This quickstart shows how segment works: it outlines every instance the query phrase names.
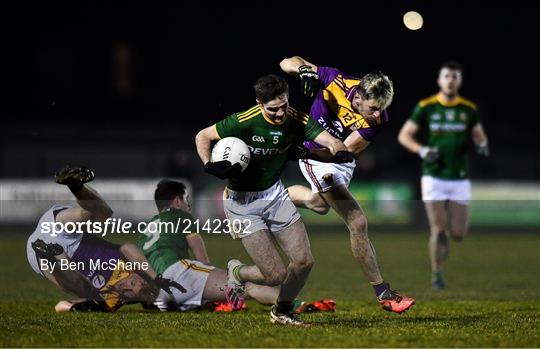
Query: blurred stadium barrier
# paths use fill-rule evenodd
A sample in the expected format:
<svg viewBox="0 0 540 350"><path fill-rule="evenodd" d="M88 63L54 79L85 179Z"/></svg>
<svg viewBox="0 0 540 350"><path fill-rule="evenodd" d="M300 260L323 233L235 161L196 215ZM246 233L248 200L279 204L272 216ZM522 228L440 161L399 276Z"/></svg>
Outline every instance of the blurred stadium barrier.
<svg viewBox="0 0 540 350"><path fill-rule="evenodd" d="M494 227L498 226L509 227L536 228L540 228L540 183L528 182L472 182L472 201L470 205L470 209L471 225L475 227L487 226Z"/></svg>
<svg viewBox="0 0 540 350"><path fill-rule="evenodd" d="M73 196L66 186L61 186L48 179L32 179L24 180L6 179L0 181L0 224L35 224L41 215L54 204L74 205L75 201ZM114 216L130 220L147 220L157 213L153 201L155 188L160 179L125 179L98 179L92 183L91 187L97 190L107 201L114 211ZM191 193L191 183L178 179L186 184L187 190Z"/></svg>
<svg viewBox="0 0 540 350"><path fill-rule="evenodd" d="M473 199L470 204L471 226L476 227L501 227L540 228L540 184L532 182L473 182L472 189ZM414 199L414 189L406 182L352 182L350 186L351 193L358 199L367 215L370 225L413 228L425 225L425 214L422 201ZM5 179L0 181L0 224L34 224L41 215L53 204L74 204L73 197L67 188L54 183L49 179L31 179L25 180ZM116 178L95 180L92 185L110 204L116 216L129 220L147 220L154 215L156 210L153 201L153 195L158 179L149 179ZM223 183L217 182L208 185L205 190L192 196L194 215L202 219L215 218L224 218L222 203ZM318 215L307 210L301 210L303 218L307 225L318 227L343 226L341 219L332 211L326 215ZM191 183L180 179L186 184L190 194L192 188Z"/></svg>

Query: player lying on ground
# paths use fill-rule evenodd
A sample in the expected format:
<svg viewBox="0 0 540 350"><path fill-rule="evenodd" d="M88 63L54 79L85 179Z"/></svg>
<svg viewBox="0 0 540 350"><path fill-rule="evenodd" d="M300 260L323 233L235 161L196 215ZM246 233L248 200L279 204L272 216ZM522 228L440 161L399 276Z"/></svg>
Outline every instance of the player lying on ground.
<svg viewBox="0 0 540 350"><path fill-rule="evenodd" d="M128 243L120 245L110 243L91 234L60 232L52 232L51 225L91 222L103 222L113 214L111 209L99 194L84 183L94 180L94 173L91 169L66 167L55 174L55 181L60 184L67 185L76 198L78 205L73 207L55 205L41 217L37 227L27 241L27 258L33 270L63 290L82 298L82 302L74 303L73 310L95 309L114 310L129 301L146 299L158 293L158 287L170 291L171 283L155 273L142 253L134 244ZM128 271L123 264L106 265L97 262L107 262L111 260L127 263L131 262L135 266L142 266L146 264L147 268ZM76 268L67 267L68 262L76 266ZM173 284L178 288L182 289L180 285ZM66 267L61 269L63 263Z"/></svg>
<svg viewBox="0 0 540 350"><path fill-rule="evenodd" d="M272 323L307 326L294 311L293 302L303 287L314 263L305 227L295 206L291 201L280 179L281 174L288 157L288 150L295 145L300 145L304 139L313 140L330 149L335 162L350 161L352 155L347 152L342 142L334 138L307 116L289 106L288 85L283 78L269 74L258 79L254 86L257 105L243 112L236 113L211 126L200 131L196 137L197 151L205 167L205 171L222 179L228 178L229 182L224 192L224 209L228 220L250 220L250 227L230 231L233 238L240 240L256 266L247 266L234 259L228 263L230 295L230 301L241 300L243 292L243 284L248 282L270 286L280 286L279 295L271 309L270 318ZM232 164L227 160L211 162L212 142L226 137L236 137L244 141L250 148L251 160L246 170L241 172L240 163ZM290 260L288 266L284 263L279 253L278 245Z"/></svg>
<svg viewBox="0 0 540 350"><path fill-rule="evenodd" d="M460 96L459 92L462 82L462 67L454 62L448 62L441 67L437 82L440 89L438 94L422 100L417 105L410 118L403 126L399 134L398 141L408 150L419 155L422 159L422 176L421 180L422 196L430 225L430 236L428 246L432 272L432 289L438 291L444 289L445 285L442 275L442 263L448 257L449 247L446 228L448 227L448 234L457 242L462 241L467 232L469 223L468 212L468 204L471 197L471 185L469 177L468 153L471 137L479 155L489 156L488 140L479 118L476 105L472 102ZM419 130L427 130L427 138L422 145L415 137Z"/></svg>
<svg viewBox="0 0 540 350"><path fill-rule="evenodd" d="M184 290L172 290L171 294L166 292L160 293L154 301L147 295L143 301L152 302L162 311L172 310L185 311L199 308L208 303L212 306L217 302L226 302L227 271L211 266L202 238L199 234L193 233L186 236L183 232L191 228L173 225L178 228L178 232L166 232L167 223L186 222L193 223L195 219L189 214L190 206L186 191L185 185L176 181L164 180L159 183L155 192L155 200L159 213L150 221L156 223L164 223L156 226L159 230L148 230L140 235L137 244L147 257L149 262L158 274L163 274L163 278L179 285L186 286ZM246 297L268 305L272 304L277 297L279 289L247 283L246 288ZM336 307L332 300L328 300L311 303L305 303L295 300L295 306L298 311L333 311ZM56 307L57 312L68 311L81 311L81 307L73 308L74 302L60 301ZM220 311L233 311L225 304L218 304L214 307ZM190 260L188 249L194 254L197 260ZM109 311L105 309L92 308L84 311Z"/></svg>
<svg viewBox="0 0 540 350"><path fill-rule="evenodd" d="M301 77L304 95L315 97L310 113L313 122L317 123L333 136L343 141L349 151L358 155L366 148L376 135L388 122L389 118L386 109L393 100L393 85L389 78L381 73L365 75L362 79L353 78L334 68L317 66L300 57L296 56L284 60L279 64L284 72ZM311 189L300 185L291 186L287 189L290 196L296 206L310 209L320 214L326 214L331 207L342 217L350 232L351 246L354 257L359 262L364 274L373 288L380 304L385 310L400 313L411 307L414 303L413 299L399 294L395 291L390 289L390 285L384 281L379 268L375 251L368 236L368 226L367 219L360 205L348 189L356 164L355 160L342 164L325 163L310 159L299 159L299 165L304 176L311 185ZM308 140L303 144L311 150L320 148L320 144L315 140Z"/></svg>
<svg viewBox="0 0 540 350"><path fill-rule="evenodd" d="M154 194L155 203L159 213L149 221L161 225L152 225L159 229L142 232L138 238L137 245L144 253L156 272L186 287L188 293L161 294L157 304L160 309L169 308L184 310L192 308L197 308L209 301L226 301L227 282L228 278L226 270L211 266L202 236L197 232L193 231L195 219L190 213L191 208L188 194L183 183L170 180L162 180L158 184ZM279 287L262 286L249 282L245 284L246 297L253 299L262 304L269 305L273 304L279 295ZM294 304L297 311L308 309L313 310L327 311L332 306L332 301L322 301L311 303L305 303L295 300ZM234 310L232 306L217 304L220 310ZM173 232L166 232L168 227L178 228ZM191 260L189 251L191 251L195 259ZM236 309L243 308L241 303ZM175 225L179 222L184 224ZM195 289L191 290L192 285Z"/></svg>

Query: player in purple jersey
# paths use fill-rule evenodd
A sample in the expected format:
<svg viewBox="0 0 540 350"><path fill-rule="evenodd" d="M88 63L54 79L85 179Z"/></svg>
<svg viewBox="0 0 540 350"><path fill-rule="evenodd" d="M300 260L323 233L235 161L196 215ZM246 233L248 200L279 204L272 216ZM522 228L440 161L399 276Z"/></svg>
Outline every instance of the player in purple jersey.
<svg viewBox="0 0 540 350"><path fill-rule="evenodd" d="M84 184L94 179L94 173L91 169L66 167L55 174L56 182L67 186L76 197L78 205L74 207L55 205L41 217L37 227L27 241L27 258L33 270L61 289L71 293L82 299L70 304L69 309L73 311L114 311L127 302L153 300L160 287L170 293L170 286L182 290L182 286L163 278L154 271L141 251L133 243L125 243L121 245L113 244L93 236L89 233L85 234L67 228L75 228L78 223L102 223L112 216L112 210L96 191ZM56 305L56 311L65 311L66 301Z"/></svg>
<svg viewBox="0 0 540 350"><path fill-rule="evenodd" d="M305 95L315 98L311 108L310 115L314 120L333 136L343 141L351 153L359 154L366 148L380 130L387 124L389 119L386 109L392 102L394 92L391 80L383 73L367 74L361 79L350 76L335 68L317 66L300 57L296 56L282 60L280 64L282 70L289 74L299 76ZM300 159L299 164L304 176L311 185L311 190L305 186L297 185L287 188L290 196L296 206L310 209L320 214L326 214L331 207L342 217L350 232L351 246L354 257L359 262L366 277L374 289L379 302L385 310L401 313L414 305L414 299L400 295L390 288L389 284L385 282L381 274L374 249L368 237L367 220L362 208L348 189L355 167L355 161L342 164L324 163L309 159ZM304 142L305 147L315 152L320 146L313 142Z"/></svg>

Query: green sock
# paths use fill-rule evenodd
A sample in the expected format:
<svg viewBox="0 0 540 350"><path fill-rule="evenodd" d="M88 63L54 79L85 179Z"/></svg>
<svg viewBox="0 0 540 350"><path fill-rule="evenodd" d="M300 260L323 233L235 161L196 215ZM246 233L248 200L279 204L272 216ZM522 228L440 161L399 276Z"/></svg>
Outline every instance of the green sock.
<svg viewBox="0 0 540 350"><path fill-rule="evenodd" d="M293 312L295 312L304 302L298 299L296 299L292 301L292 305L291 307Z"/></svg>
<svg viewBox="0 0 540 350"><path fill-rule="evenodd" d="M240 266L236 266L233 270L233 275L239 282L243 282L242 278L240 276L240 269L245 265L238 265Z"/></svg>

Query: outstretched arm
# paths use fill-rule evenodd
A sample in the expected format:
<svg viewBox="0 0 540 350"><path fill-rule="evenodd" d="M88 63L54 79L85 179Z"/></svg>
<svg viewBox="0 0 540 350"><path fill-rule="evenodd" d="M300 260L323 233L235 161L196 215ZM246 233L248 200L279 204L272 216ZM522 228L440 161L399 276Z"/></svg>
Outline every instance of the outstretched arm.
<svg viewBox="0 0 540 350"><path fill-rule="evenodd" d="M320 86L319 76L317 73L317 67L309 62L298 56L293 56L295 57L287 58L281 61L280 65L283 71L289 74L294 75L298 75L301 81L302 90L303 94L308 97L313 98L319 90Z"/></svg>
<svg viewBox="0 0 540 350"><path fill-rule="evenodd" d="M298 75L299 73L299 67L303 66L304 65L310 66L313 71L317 72L318 67L299 56L294 56L292 57L283 59L280 63L280 66L282 70L288 74L293 75Z"/></svg>
<svg viewBox="0 0 540 350"><path fill-rule="evenodd" d="M332 155L335 155L337 152L342 151L347 151L347 147L344 145L342 141L334 137L326 131L322 131L314 140L315 142L324 147L328 149Z"/></svg>
<svg viewBox="0 0 540 350"><path fill-rule="evenodd" d="M55 311L58 312L109 312L112 310L106 307L105 303L101 302L97 302L92 300L78 299L80 300L70 301L62 300L58 302L55 306Z"/></svg>
<svg viewBox="0 0 540 350"><path fill-rule="evenodd" d="M124 243L120 248L120 252L126 260L133 262L147 263L147 268L144 273L139 273L140 276L144 278L155 286L163 290L169 294L172 294L171 287L179 290L180 292L185 293L186 289L175 281L167 278L164 278L160 275L158 275L148 262L142 251L135 245L131 243Z"/></svg>
<svg viewBox="0 0 540 350"><path fill-rule="evenodd" d="M313 140L317 143L325 148L310 150L309 153L308 158L323 162L340 163L345 163L353 161L354 157L352 153L349 152L343 142L336 138L330 135L327 131L323 131Z"/></svg>
<svg viewBox="0 0 540 350"><path fill-rule="evenodd" d="M144 270L146 274L149 279L154 280L157 275L155 271L148 262L144 255L135 244L131 243L125 243L120 246L120 252L124 258L128 261L133 262L147 263L148 269Z"/></svg>
<svg viewBox="0 0 540 350"><path fill-rule="evenodd" d="M361 153L364 149L366 149L370 142L365 139L357 132L353 132L345 139L344 143L348 150L354 154L357 155Z"/></svg>

